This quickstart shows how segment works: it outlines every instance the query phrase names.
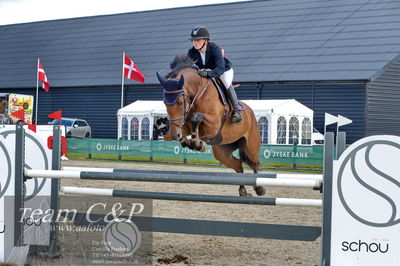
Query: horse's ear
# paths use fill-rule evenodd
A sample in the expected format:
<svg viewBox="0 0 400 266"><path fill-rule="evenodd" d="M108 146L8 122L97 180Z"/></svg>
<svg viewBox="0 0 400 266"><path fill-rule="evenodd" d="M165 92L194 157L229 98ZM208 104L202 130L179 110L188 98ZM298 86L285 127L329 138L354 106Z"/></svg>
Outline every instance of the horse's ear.
<svg viewBox="0 0 400 266"><path fill-rule="evenodd" d="M162 85L163 84L166 82L166 81L167 80L158 73L160 72L156 72L158 79Z"/></svg>
<svg viewBox="0 0 400 266"><path fill-rule="evenodd" d="M183 87L184 81L184 77L182 74L181 76L178 83L178 87L181 88Z"/></svg>

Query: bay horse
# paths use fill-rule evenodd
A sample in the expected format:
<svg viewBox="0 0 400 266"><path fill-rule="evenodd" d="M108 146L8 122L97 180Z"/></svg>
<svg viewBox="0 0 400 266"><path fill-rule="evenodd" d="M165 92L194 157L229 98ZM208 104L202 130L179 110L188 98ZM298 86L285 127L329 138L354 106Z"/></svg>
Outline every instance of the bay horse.
<svg viewBox="0 0 400 266"><path fill-rule="evenodd" d="M230 117L233 108L228 104L224 105L213 82L209 79L203 78L198 74L197 70L192 67L194 63L192 59L186 55L177 55L171 65L171 72L164 77L157 73L157 76L164 89L164 101L167 111L169 123L169 134L173 140L179 141L184 147L186 146L193 150L205 151L205 143L212 145L213 154L215 158L227 167L233 169L238 173L244 173L242 162L247 163L252 169L257 174L259 166L259 152L261 143L258 124L255 117L254 113L250 107L243 103L245 110L241 112L243 120L240 124L232 124ZM241 184L239 191L239 196L251 196L251 193L247 193L246 188ZM255 193L260 196L265 194L265 188L258 186L254 186ZM233 152L239 148L239 155L240 159L234 157Z"/></svg>

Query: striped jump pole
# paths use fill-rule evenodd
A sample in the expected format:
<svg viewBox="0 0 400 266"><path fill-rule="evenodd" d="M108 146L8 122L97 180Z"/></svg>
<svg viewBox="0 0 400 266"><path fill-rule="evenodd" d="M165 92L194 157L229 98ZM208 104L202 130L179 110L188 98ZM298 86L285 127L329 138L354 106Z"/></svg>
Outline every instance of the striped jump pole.
<svg viewBox="0 0 400 266"><path fill-rule="evenodd" d="M173 171L153 170L131 169L124 169L106 168L84 167L62 167L62 170L71 171L101 172L107 172L116 173L121 172L144 173L154 173L161 174L178 175L182 174L199 175L205 176L209 175L216 176L247 176L263 178L275 178L280 179L287 178L310 179L319 180L323 181L323 174L308 174L286 173L279 173L275 174L267 173L238 173L216 172L206 172L184 171Z"/></svg>
<svg viewBox="0 0 400 266"><path fill-rule="evenodd" d="M266 198L250 197L228 196L215 195L197 194L184 194L180 193L158 192L136 191L119 190L109 189L95 188L79 187L65 186L60 188L61 192L69 194L103 196L130 198L139 198L161 200L191 201L196 202L223 203L242 204L263 205L286 206L309 207L322 207L322 200L318 199L309 199L287 198Z"/></svg>
<svg viewBox="0 0 400 266"><path fill-rule="evenodd" d="M216 172L206 172L184 171L174 171L152 170L130 169L101 168L87 167L62 167L62 170L71 171L101 172L107 172L116 173L120 172L145 173L158 174L179 175L183 174L198 175L206 176L208 175L225 177L228 176L247 176L263 178L273 178L282 179L286 178L311 179L323 181L323 174L308 174L286 173L271 174L269 173L238 173Z"/></svg>
<svg viewBox="0 0 400 266"><path fill-rule="evenodd" d="M71 170L34 170L25 168L24 173L27 178L45 178L68 179L97 180L130 181L153 182L184 183L209 184L236 185L261 186L297 187L306 188L320 189L322 181L313 179L281 178L277 179L275 174L270 174L270 178L264 177L260 178L253 175L233 174L227 174L223 176L216 176L211 173L203 173L202 175L190 173L190 174L182 172L174 175L162 173L136 172L94 172Z"/></svg>

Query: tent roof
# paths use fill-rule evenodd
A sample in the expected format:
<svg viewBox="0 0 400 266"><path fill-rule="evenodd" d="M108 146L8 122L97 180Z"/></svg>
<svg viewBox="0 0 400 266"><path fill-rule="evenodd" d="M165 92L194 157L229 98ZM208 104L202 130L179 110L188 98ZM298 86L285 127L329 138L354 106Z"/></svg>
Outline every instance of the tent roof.
<svg viewBox="0 0 400 266"><path fill-rule="evenodd" d="M242 100L251 107L256 115L263 114L270 114L299 116L313 117L313 111L304 105L297 101L293 99L286 99L284 100ZM167 116L166 108L163 101L152 101L138 100L118 110L118 115L127 116Z"/></svg>
<svg viewBox="0 0 400 266"><path fill-rule="evenodd" d="M256 115L259 114L271 113L279 115L305 116L309 117L313 117L313 110L302 104L294 99L284 99L282 100L244 100L244 102L250 106L253 110Z"/></svg>
<svg viewBox="0 0 400 266"><path fill-rule="evenodd" d="M118 110L117 114L119 115L132 116L154 116L161 115L165 116L167 115L166 108L163 102L164 101L148 101L138 100Z"/></svg>

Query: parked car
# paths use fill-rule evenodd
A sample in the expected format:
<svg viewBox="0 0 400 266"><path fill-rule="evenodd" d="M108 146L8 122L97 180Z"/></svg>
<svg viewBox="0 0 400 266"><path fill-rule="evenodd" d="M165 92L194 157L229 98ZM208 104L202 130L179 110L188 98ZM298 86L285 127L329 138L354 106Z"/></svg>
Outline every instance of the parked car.
<svg viewBox="0 0 400 266"><path fill-rule="evenodd" d="M75 118L62 118L62 124L65 128L66 129L65 136L68 137L73 137L90 138L92 134L91 133L91 128L88 123L84 120ZM51 125L60 125L60 121L58 120L54 120L48 123Z"/></svg>

